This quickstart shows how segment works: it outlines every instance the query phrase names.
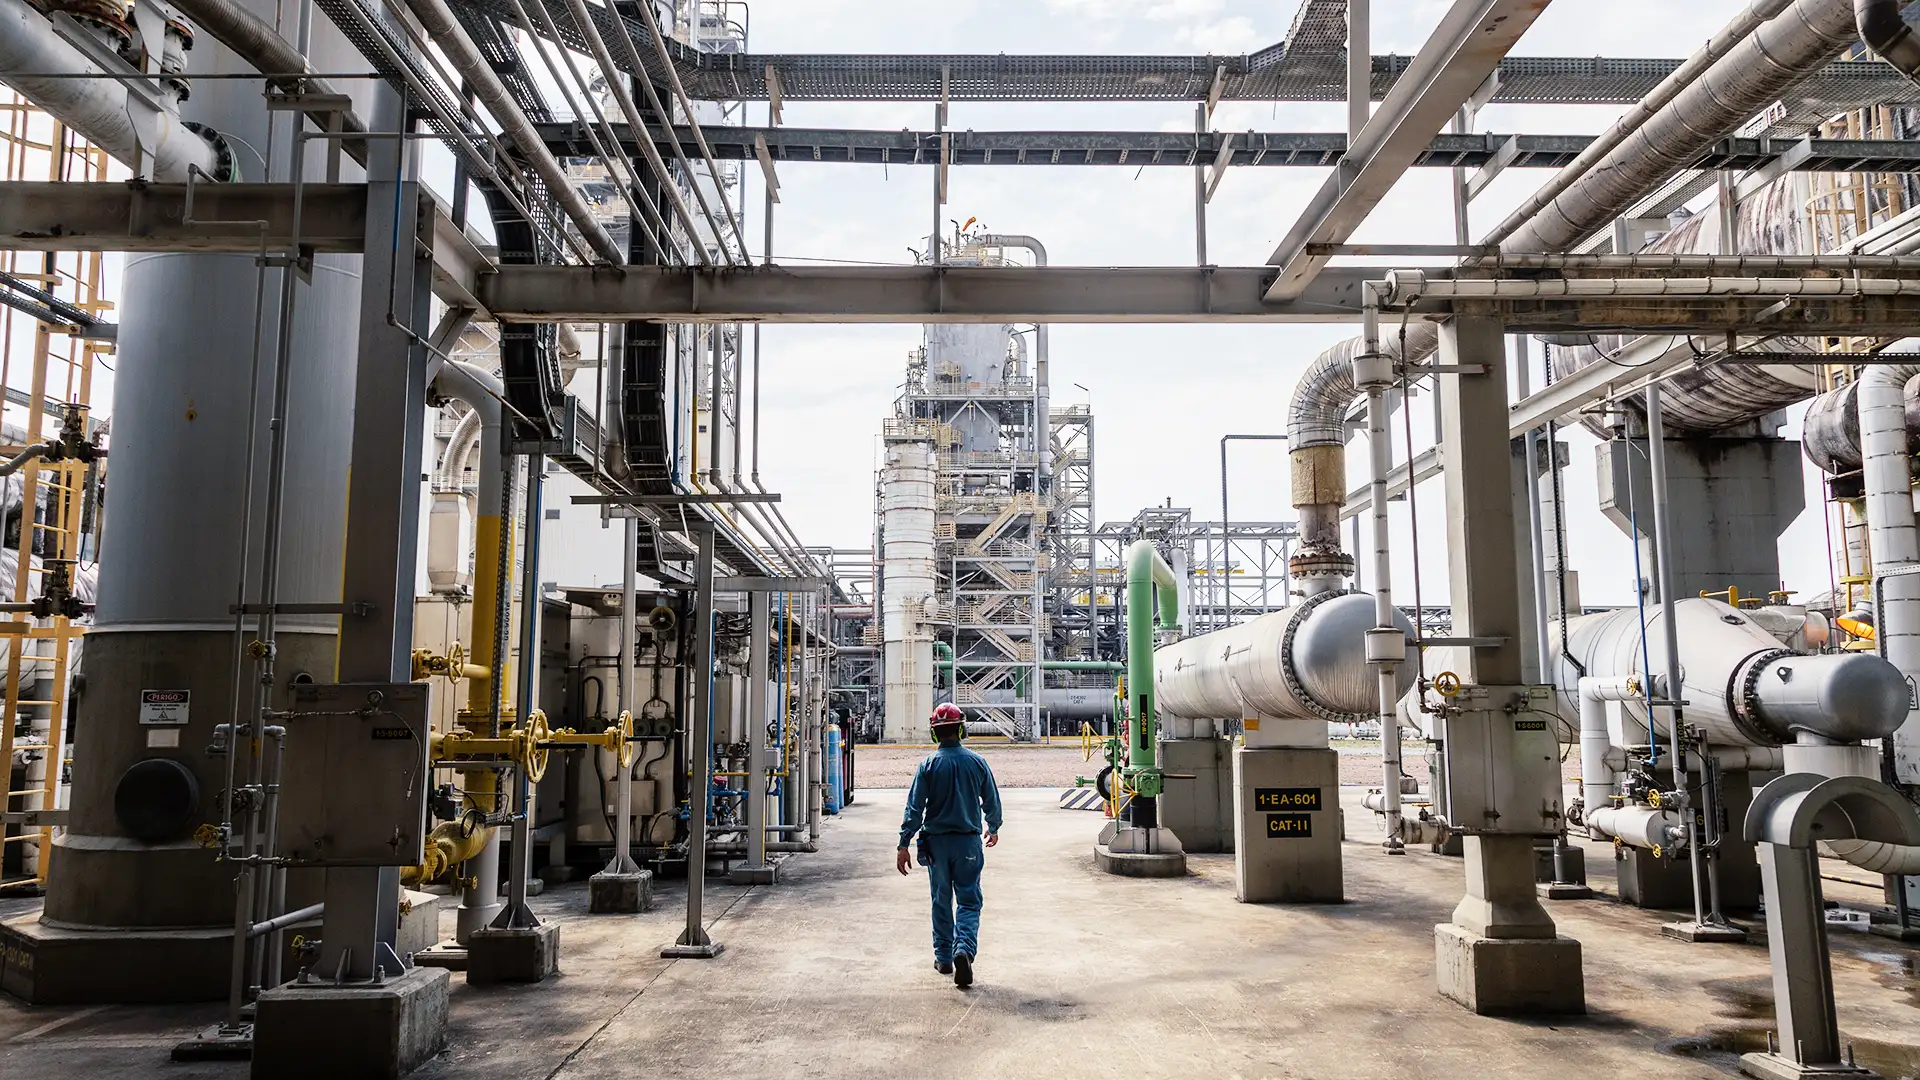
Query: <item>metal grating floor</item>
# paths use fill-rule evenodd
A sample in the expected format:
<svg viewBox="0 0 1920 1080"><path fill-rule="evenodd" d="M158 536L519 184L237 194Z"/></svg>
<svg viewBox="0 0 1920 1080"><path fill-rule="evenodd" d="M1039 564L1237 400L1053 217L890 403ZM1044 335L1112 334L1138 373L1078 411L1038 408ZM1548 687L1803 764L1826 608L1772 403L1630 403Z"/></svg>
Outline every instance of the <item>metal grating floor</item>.
<svg viewBox="0 0 1920 1080"><path fill-rule="evenodd" d="M1224 69L1222 96L1225 100L1341 101L1345 95L1343 50L1323 51L1335 30L1344 41L1344 6L1311 0L1301 10L1303 42L1298 50L1279 45L1246 56L737 54L701 53L671 41L675 65L690 95L713 100L765 100L767 67L777 71L784 97L796 100L936 100L945 81L952 100L1201 100L1209 93L1217 70ZM1674 59L1624 59L1597 57L1510 57L1503 61L1497 102L1543 104L1625 104L1639 101L1681 62ZM1835 62L1797 87L1785 104L1800 122L1869 103L1920 103L1920 88L1880 62ZM1412 63L1412 56L1378 55L1373 58L1373 95L1379 100ZM462 5L514 24L513 0L463 0ZM565 45L583 53L587 48L563 5L553 11ZM594 4L588 9L603 34L615 33L613 12ZM650 76L664 83L665 71L651 49L641 49ZM627 29L643 42L644 27L630 21Z"/></svg>
<svg viewBox="0 0 1920 1080"><path fill-rule="evenodd" d="M1215 162L1222 140L1232 139L1231 165L1242 167L1329 167L1346 152L1344 133L1012 131L948 132L951 164L973 166L1189 166ZM862 164L930 164L938 157L938 136L931 131L733 127L713 125L703 129L717 159L746 161L755 157L755 141L763 139L773 160ZM1558 168L1571 163L1593 138L1583 135L1442 134L1413 162L1416 167L1480 167L1511 142L1519 144L1508 168ZM1920 171L1920 142L1896 140L1814 140L1796 171L1862 171L1892 173ZM1798 147L1801 140L1789 138L1722 139L1695 168L1745 170L1761 166ZM550 150L564 157L593 157L592 142L578 123L560 122L537 125ZM625 146L633 146L623 123L614 127ZM683 137L684 150L691 155L699 148Z"/></svg>

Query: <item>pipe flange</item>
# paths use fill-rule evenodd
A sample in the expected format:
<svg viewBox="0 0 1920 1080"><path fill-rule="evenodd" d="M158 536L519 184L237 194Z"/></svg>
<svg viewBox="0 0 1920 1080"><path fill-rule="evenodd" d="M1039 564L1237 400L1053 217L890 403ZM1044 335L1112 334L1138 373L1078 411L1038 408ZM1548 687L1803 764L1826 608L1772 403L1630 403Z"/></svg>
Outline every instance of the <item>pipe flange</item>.
<svg viewBox="0 0 1920 1080"><path fill-rule="evenodd" d="M1329 551L1307 549L1291 557L1288 562L1288 570L1291 577L1305 579L1335 576L1343 580L1353 576L1355 564L1353 556L1342 551Z"/></svg>
<svg viewBox="0 0 1920 1080"><path fill-rule="evenodd" d="M1295 609L1283 635L1281 647L1282 661L1281 668L1284 684L1295 699L1314 715L1329 722L1356 723L1375 717L1371 714L1346 713L1326 708L1307 692L1294 667L1293 658L1293 646L1296 633L1308 615L1317 607L1334 599L1352 594L1355 590L1341 589L1318 594L1306 599Z"/></svg>
<svg viewBox="0 0 1920 1080"><path fill-rule="evenodd" d="M1760 716L1758 682L1767 665L1775 661L1800 655L1786 648L1756 651L1737 664L1728 686L1727 698L1732 707L1728 711L1737 729L1757 745L1768 746L1782 746L1782 739L1767 729Z"/></svg>
<svg viewBox="0 0 1920 1080"><path fill-rule="evenodd" d="M223 183L239 180L238 161L232 144L213 127L193 121L182 121L182 126L205 141L216 152L213 180Z"/></svg>

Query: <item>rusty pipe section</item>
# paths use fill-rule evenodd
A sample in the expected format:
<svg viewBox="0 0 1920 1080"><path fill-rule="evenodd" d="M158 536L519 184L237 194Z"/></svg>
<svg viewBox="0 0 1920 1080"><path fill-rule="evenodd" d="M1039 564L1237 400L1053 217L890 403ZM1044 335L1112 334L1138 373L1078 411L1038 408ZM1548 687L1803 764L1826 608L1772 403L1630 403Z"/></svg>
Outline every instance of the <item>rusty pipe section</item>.
<svg viewBox="0 0 1920 1080"><path fill-rule="evenodd" d="M1340 533L1340 514L1348 490L1345 454L1348 411L1361 396L1353 376L1353 359L1365 349L1364 338L1353 338L1337 343L1320 354L1297 383L1289 406L1288 433L1292 504L1297 512L1301 543L1289 562L1289 571L1306 596L1342 587L1355 568L1352 555L1343 551ZM1396 361L1429 353L1437 346L1438 332L1433 323L1413 322L1382 335L1379 351Z"/></svg>

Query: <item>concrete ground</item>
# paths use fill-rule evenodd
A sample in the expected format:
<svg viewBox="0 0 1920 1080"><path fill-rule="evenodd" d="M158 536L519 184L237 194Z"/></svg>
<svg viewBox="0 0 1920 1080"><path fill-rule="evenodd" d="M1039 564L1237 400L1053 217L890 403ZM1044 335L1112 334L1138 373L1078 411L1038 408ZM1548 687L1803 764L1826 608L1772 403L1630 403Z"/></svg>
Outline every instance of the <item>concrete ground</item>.
<svg viewBox="0 0 1920 1080"><path fill-rule="evenodd" d="M978 986L964 993L931 971L923 877L899 878L891 863L902 792L869 790L826 828L821 853L790 858L776 887L709 887L710 933L727 948L718 960L663 962L657 950L679 931L683 888L664 882L655 912L637 916L586 916L584 885L563 886L535 900L543 916L561 922L562 975L542 986L471 988L455 975L450 1049L418 1077L579 1079L751 1074L757 1077L1086 1076L1114 1070L1131 1077L1239 1077L1617 1080L1624 1076L1711 1078L1731 1075L1735 1051L1758 1047L1771 1023L1771 988L1765 947L1688 945L1658 936L1663 916L1598 899L1554 904L1562 932L1583 942L1589 1016L1527 1022L1473 1017L1433 991L1433 924L1446 919L1462 888L1459 862L1422 853L1390 859L1360 835L1374 829L1347 791L1346 905L1243 906L1232 899L1232 856L1195 856L1183 881L1110 878L1091 866L1097 814L1056 809L1052 790L1010 790L1003 843L990 854ZM0 997L0 1076L13 1079L244 1077L245 1065L170 1065L168 1047L218 1016L219 1007L31 1009ZM1920 952L1861 934L1836 932L1832 943L1840 1022L1862 1060L1891 1077L1920 1075ZM1595 883L1610 890L1611 857L1598 845L1588 848Z"/></svg>

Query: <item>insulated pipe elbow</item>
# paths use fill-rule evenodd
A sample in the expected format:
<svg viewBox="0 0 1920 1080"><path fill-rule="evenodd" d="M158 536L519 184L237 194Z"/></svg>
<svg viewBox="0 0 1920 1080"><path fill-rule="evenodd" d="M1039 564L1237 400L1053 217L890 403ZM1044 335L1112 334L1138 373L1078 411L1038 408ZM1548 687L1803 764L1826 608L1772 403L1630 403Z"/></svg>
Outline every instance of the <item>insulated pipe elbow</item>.
<svg viewBox="0 0 1920 1080"><path fill-rule="evenodd" d="M1597 812L1610 807L1616 774L1608 761L1611 739L1607 723L1606 702L1636 698L1641 694L1638 680L1631 677L1582 677L1578 682L1583 820L1594 838L1604 838L1593 817Z"/></svg>
<svg viewBox="0 0 1920 1080"><path fill-rule="evenodd" d="M1910 78L1920 80L1920 35L1916 35L1901 16L1902 0L1853 0L1856 26L1862 40L1885 61Z"/></svg>
<svg viewBox="0 0 1920 1080"><path fill-rule="evenodd" d="M1819 847L1823 854L1831 855L1859 868L1888 876L1920 875L1920 847L1865 840L1832 840L1820 842Z"/></svg>
<svg viewBox="0 0 1920 1080"><path fill-rule="evenodd" d="M1857 394L1863 483L1869 543L1876 572L1887 576L1880 586L1882 605L1877 636L1882 655L1907 679L1920 678L1920 574L1886 575L1888 571L1920 563L1920 536L1916 532L1910 459L1907 452L1904 393L1905 382L1920 372L1920 365L1868 366L1858 380ZM1902 726L1913 726L1920 711L1909 707L1902 709Z"/></svg>

